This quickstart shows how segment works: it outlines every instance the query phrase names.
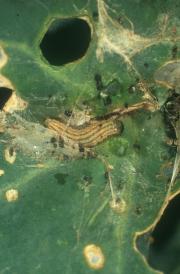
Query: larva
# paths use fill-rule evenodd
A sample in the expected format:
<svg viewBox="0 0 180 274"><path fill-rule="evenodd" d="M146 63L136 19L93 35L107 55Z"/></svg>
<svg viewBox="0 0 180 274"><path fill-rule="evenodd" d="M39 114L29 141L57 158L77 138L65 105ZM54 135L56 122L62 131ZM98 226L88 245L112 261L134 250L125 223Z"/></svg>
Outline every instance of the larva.
<svg viewBox="0 0 180 274"><path fill-rule="evenodd" d="M46 119L45 124L48 128L54 131L63 140L65 145L73 144L77 144L85 148L91 148L95 146L109 137L121 133L123 128L122 122L119 120L122 116L129 113L142 108L152 110L153 105L149 102L145 102L138 103L126 108L122 108L116 109L112 112L105 115L105 116L98 119L93 119L87 124L82 128L76 128L68 125L58 120L52 119Z"/></svg>
<svg viewBox="0 0 180 274"><path fill-rule="evenodd" d="M65 144L72 143L77 143L82 146L86 148L90 148L95 146L106 139L110 136L116 135L122 131L122 123L118 124L116 120L111 118L112 119L104 120L91 120L88 125L87 125L83 128L76 128L69 126L67 127L64 123L54 119L48 119L46 120L46 124L49 129L53 130L63 139Z"/></svg>
<svg viewBox="0 0 180 274"><path fill-rule="evenodd" d="M6 117L6 123L4 125L4 133L9 135L9 147L12 147L16 151L22 151L25 155L29 155L38 159L46 159L53 156L63 160L66 157L75 158L85 156L91 149L111 136L117 135L122 133L123 127L121 120L124 115L139 109L147 109L153 111L154 106L152 103L144 101L125 108L116 109L102 117L91 119L88 123L83 125L84 126L76 127L71 125L67 122L62 122L55 119L45 119L45 126L35 123L30 122L15 114Z"/></svg>

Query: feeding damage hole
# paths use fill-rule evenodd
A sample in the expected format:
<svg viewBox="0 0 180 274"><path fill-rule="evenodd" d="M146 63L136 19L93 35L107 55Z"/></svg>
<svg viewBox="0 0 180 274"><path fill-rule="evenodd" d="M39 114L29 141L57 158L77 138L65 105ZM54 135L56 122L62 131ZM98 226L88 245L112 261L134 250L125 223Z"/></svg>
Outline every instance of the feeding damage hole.
<svg viewBox="0 0 180 274"><path fill-rule="evenodd" d="M89 24L85 20L78 18L71 18L69 19L57 19L53 21L48 30L45 34L40 44L40 47L44 57L51 65L58 66L64 65L79 59L84 56L89 46L91 38L91 30Z"/></svg>
<svg viewBox="0 0 180 274"><path fill-rule="evenodd" d="M151 234L149 232L140 236L137 240L137 244L140 251L146 256L149 263L153 268L162 271L166 274L173 273L180 273L175 271L179 265L179 260L176 260L180 253L180 213L179 215L180 209L180 194L179 194L169 202L169 204L165 210L160 220ZM143 250L146 245L146 252Z"/></svg>
<svg viewBox="0 0 180 274"><path fill-rule="evenodd" d="M0 110L2 110L6 103L12 95L12 92L14 92L10 89L6 87L0 87Z"/></svg>

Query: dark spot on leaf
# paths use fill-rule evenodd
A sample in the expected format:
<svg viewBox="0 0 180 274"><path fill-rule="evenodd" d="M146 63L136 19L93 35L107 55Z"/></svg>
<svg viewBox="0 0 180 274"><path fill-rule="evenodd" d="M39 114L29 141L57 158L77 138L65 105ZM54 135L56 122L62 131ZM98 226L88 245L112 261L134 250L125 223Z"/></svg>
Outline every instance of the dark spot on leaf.
<svg viewBox="0 0 180 274"><path fill-rule="evenodd" d="M92 182L92 176L86 175L84 175L83 178L82 178L86 186L90 185Z"/></svg>
<svg viewBox="0 0 180 274"><path fill-rule="evenodd" d="M122 181L118 181L116 185L117 192L118 191L122 191L124 187L124 183Z"/></svg>
<svg viewBox="0 0 180 274"><path fill-rule="evenodd" d="M149 66L149 64L145 62L144 65L145 68L148 68Z"/></svg>
<svg viewBox="0 0 180 274"><path fill-rule="evenodd" d="M136 215L141 215L142 213L142 208L140 206L136 206L135 211Z"/></svg>
<svg viewBox="0 0 180 274"><path fill-rule="evenodd" d="M57 143L53 143L53 147L56 148L57 148Z"/></svg>
<svg viewBox="0 0 180 274"><path fill-rule="evenodd" d="M51 94L48 95L48 100L50 101L53 97L53 95Z"/></svg>
<svg viewBox="0 0 180 274"><path fill-rule="evenodd" d="M68 175L66 174L60 173L58 173L54 175L55 179L56 179L58 184L63 185L67 182L66 181Z"/></svg>
<svg viewBox="0 0 180 274"><path fill-rule="evenodd" d="M135 85L130 85L128 89L129 93L131 93L131 94L136 92L136 88Z"/></svg>
<svg viewBox="0 0 180 274"><path fill-rule="evenodd" d="M102 79L101 75L97 73L96 75L95 73L94 79L96 83L96 88L98 91L103 89L103 86Z"/></svg>
<svg viewBox="0 0 180 274"><path fill-rule="evenodd" d="M134 149L139 151L141 148L140 144L136 143L134 143L133 146Z"/></svg>
<svg viewBox="0 0 180 274"><path fill-rule="evenodd" d="M65 110L64 113L67 117L71 117L72 115L72 111L68 110Z"/></svg>
<svg viewBox="0 0 180 274"><path fill-rule="evenodd" d="M123 24L123 20L122 16L120 16L117 18L117 22L122 25Z"/></svg>
<svg viewBox="0 0 180 274"><path fill-rule="evenodd" d="M96 158L95 153L92 151L87 151L86 156L87 160L88 159Z"/></svg>
<svg viewBox="0 0 180 274"><path fill-rule="evenodd" d="M98 11L94 11L92 15L94 20L96 20L98 17L99 16Z"/></svg>
<svg viewBox="0 0 180 274"><path fill-rule="evenodd" d="M56 143L57 141L55 137L52 137L50 141L52 144Z"/></svg>
<svg viewBox="0 0 180 274"><path fill-rule="evenodd" d="M60 137L59 136L59 140L58 144L59 142L59 147L64 148L64 140Z"/></svg>
<svg viewBox="0 0 180 274"><path fill-rule="evenodd" d="M120 91L121 87L121 85L117 79L115 79L113 80L107 84L108 85L104 88L104 92L108 94L106 95L115 95Z"/></svg>
<svg viewBox="0 0 180 274"><path fill-rule="evenodd" d="M172 48L172 58L175 59L177 57L178 49L177 45L174 45Z"/></svg>
<svg viewBox="0 0 180 274"><path fill-rule="evenodd" d="M70 158L68 155L64 154L63 155L63 159L64 161L68 161Z"/></svg>
<svg viewBox="0 0 180 274"><path fill-rule="evenodd" d="M109 179L109 174L107 170L104 174L105 179Z"/></svg>
<svg viewBox="0 0 180 274"><path fill-rule="evenodd" d="M115 203L120 204L121 202L121 198L120 197L116 197L115 202Z"/></svg>
<svg viewBox="0 0 180 274"><path fill-rule="evenodd" d="M12 157L14 153L14 148L12 147L10 147L9 151L9 155Z"/></svg>
<svg viewBox="0 0 180 274"><path fill-rule="evenodd" d="M124 104L125 109L126 108L128 108L128 103L126 101Z"/></svg>
<svg viewBox="0 0 180 274"><path fill-rule="evenodd" d="M112 100L110 96L107 96L107 97L103 99L103 102L105 106L107 106L111 104L112 104Z"/></svg>
<svg viewBox="0 0 180 274"><path fill-rule="evenodd" d="M79 144L79 152L82 152L82 154L85 150L82 144Z"/></svg>
<svg viewBox="0 0 180 274"><path fill-rule="evenodd" d="M119 131L120 135L123 133L124 129L124 125L122 121L118 120L116 122L116 126Z"/></svg>

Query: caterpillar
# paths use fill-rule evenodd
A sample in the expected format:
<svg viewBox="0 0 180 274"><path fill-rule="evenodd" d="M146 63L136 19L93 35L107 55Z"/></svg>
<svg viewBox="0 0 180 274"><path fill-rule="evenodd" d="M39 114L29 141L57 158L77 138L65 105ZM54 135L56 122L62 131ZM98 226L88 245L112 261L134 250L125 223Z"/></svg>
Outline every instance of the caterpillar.
<svg viewBox="0 0 180 274"><path fill-rule="evenodd" d="M64 122L50 118L46 119L44 125L28 121L16 114L6 116L6 122L4 125L4 132L10 136L9 141L9 147L12 147L16 151L20 151L27 155L40 160L42 159L46 159L52 156L59 159L83 157L94 151L91 149L108 138L115 135L121 134L123 130L122 116L123 116L140 109L154 110L154 105L150 102L144 101L125 108L116 109L111 112L101 117L92 118L89 122L81 126L72 126L68 121Z"/></svg>
<svg viewBox="0 0 180 274"><path fill-rule="evenodd" d="M133 105L126 108L122 108L116 109L114 111L103 116L95 119L91 119L88 124L85 124L84 127L72 127L72 126L55 119L46 119L45 124L49 129L54 131L59 137L63 142L64 146L70 146L74 147L78 145L79 149L79 152L84 152L84 148L92 148L105 140L109 137L114 135L121 134L123 130L123 124L121 120L122 116L129 113L142 108L146 109L153 110L154 105L150 102L144 101Z"/></svg>
<svg viewBox="0 0 180 274"><path fill-rule="evenodd" d="M118 123L115 119L92 120L83 128L77 128L69 126L68 126L62 122L59 121L54 119L47 119L45 124L46 124L48 128L55 131L59 136L61 138L64 140L64 143L77 143L82 147L92 148L109 137L117 134L121 132L123 128L122 123Z"/></svg>

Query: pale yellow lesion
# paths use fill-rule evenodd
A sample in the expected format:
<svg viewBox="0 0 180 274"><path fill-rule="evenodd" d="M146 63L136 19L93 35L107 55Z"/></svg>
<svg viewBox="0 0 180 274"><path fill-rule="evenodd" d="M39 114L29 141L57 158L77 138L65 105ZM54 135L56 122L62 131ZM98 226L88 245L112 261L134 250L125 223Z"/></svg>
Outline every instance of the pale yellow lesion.
<svg viewBox="0 0 180 274"><path fill-rule="evenodd" d="M14 90L14 88L10 80L4 76L2 75L0 75L0 87L4 87L8 88L12 90Z"/></svg>
<svg viewBox="0 0 180 274"><path fill-rule="evenodd" d="M4 157L7 162L11 164L13 164L15 162L16 158L16 151L10 147L9 147L5 149L4 152Z"/></svg>
<svg viewBox="0 0 180 274"><path fill-rule="evenodd" d="M3 111L8 112L6 113L11 113L15 111L21 111L27 108L28 104L27 102L17 95L15 91L14 91L9 99L6 103L4 107L3 106Z"/></svg>
<svg viewBox="0 0 180 274"><path fill-rule="evenodd" d="M1 74L0 75L0 87L5 87L10 89L13 90L14 88L10 80ZM0 46L0 69L1 69L6 65L8 61L8 57L3 49L1 45Z"/></svg>
<svg viewBox="0 0 180 274"><path fill-rule="evenodd" d="M5 196L5 197L8 202L16 202L14 201L18 200L19 196L19 193L17 189L10 189L6 191Z"/></svg>
<svg viewBox="0 0 180 274"><path fill-rule="evenodd" d="M12 94L9 99L4 106L2 110L3 111L7 113L11 113L15 111L21 111L27 108L28 104L28 103L19 96L18 97L16 90L15 92L15 88L9 79L2 75L0 75L0 88L2 87L7 88L11 90L12 90Z"/></svg>
<svg viewBox="0 0 180 274"><path fill-rule="evenodd" d="M2 169L0 169L0 177L4 175L5 173L6 172Z"/></svg>
<svg viewBox="0 0 180 274"><path fill-rule="evenodd" d="M4 65L5 67L6 62L7 64L8 58L8 57L3 49L1 45L0 46L0 70Z"/></svg>
<svg viewBox="0 0 180 274"><path fill-rule="evenodd" d="M4 106L2 110L3 111L9 113L11 113L15 111L21 111L28 107L28 103L19 96L18 96L15 88L10 80L6 77L1 74L0 75L0 88L3 87L12 90L12 94L9 99ZM0 69L6 65L8 61L8 57L1 45L0 46Z"/></svg>
<svg viewBox="0 0 180 274"><path fill-rule="evenodd" d="M117 200L113 201L115 200L110 201L110 208L115 212L119 214L120 214L124 213L127 207L127 204L124 199L119 199L121 200Z"/></svg>
<svg viewBox="0 0 180 274"><path fill-rule="evenodd" d="M87 263L90 268L95 270L102 269L104 267L105 261L105 257L101 248L101 247L94 244L90 244L86 246L85 245L83 252L83 254Z"/></svg>
<svg viewBox="0 0 180 274"><path fill-rule="evenodd" d="M2 111L0 111L0 133L3 133L5 131L6 121L6 114Z"/></svg>
<svg viewBox="0 0 180 274"><path fill-rule="evenodd" d="M180 120L178 120L175 124L174 126L176 134L177 142L177 147L176 156L175 158L173 171L170 184L169 188L169 192L170 192L174 184L177 177L180 172ZM179 111L179 117L180 115L180 109Z"/></svg>

